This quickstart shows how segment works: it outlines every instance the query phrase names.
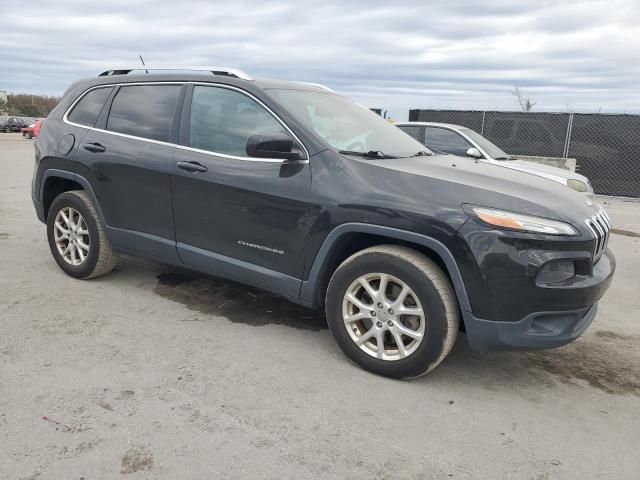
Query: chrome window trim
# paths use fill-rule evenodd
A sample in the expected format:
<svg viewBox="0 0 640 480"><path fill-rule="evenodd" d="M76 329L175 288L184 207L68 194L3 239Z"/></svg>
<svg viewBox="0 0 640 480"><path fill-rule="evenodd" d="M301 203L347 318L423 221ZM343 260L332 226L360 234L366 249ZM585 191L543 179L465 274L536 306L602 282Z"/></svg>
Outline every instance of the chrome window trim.
<svg viewBox="0 0 640 480"><path fill-rule="evenodd" d="M77 127L89 130L160 145L168 146L183 150L196 152L214 156L236 160L257 162L278 163L309 163L310 155L305 145L298 137L278 115L259 99L250 93L234 86L214 82L188 81L158 81L154 82L123 82L104 84L94 86L87 89L68 107L63 116L63 122ZM273 116L287 131L303 149L306 158L299 160L291 160L237 156L195 148L174 143L145 138L84 125L73 122L68 119L68 116L79 101L89 92L101 88L107 88L121 86L168 85L189 85L187 84L223 88L236 91L252 99Z"/></svg>

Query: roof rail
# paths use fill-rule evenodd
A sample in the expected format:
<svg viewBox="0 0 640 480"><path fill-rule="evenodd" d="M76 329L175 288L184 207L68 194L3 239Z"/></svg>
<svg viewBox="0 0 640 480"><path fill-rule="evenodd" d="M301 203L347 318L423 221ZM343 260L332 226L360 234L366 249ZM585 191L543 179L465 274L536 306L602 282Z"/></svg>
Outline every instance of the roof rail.
<svg viewBox="0 0 640 480"><path fill-rule="evenodd" d="M98 76L126 75L135 72L145 73L180 72L208 72L214 75L226 76L233 77L249 81L253 81L253 78L243 71L239 69L230 67L194 67L172 68L155 68L135 67L133 68L117 68L103 71Z"/></svg>
<svg viewBox="0 0 640 480"><path fill-rule="evenodd" d="M336 93L334 90L322 84L309 82L296 82L298 83L306 85L313 86L317 87L332 93Z"/></svg>

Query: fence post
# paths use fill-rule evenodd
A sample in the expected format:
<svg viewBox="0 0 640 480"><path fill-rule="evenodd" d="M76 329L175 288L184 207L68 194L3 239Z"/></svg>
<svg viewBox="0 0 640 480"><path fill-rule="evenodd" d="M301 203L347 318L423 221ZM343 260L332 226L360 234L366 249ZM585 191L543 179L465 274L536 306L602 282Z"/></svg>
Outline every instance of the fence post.
<svg viewBox="0 0 640 480"><path fill-rule="evenodd" d="M484 131L485 117L486 111L483 110L482 119L481 131L480 134L483 135L484 135Z"/></svg>
<svg viewBox="0 0 640 480"><path fill-rule="evenodd" d="M565 142L564 150L563 154L563 158L568 158L568 155L571 137L572 127L574 115L572 111L569 115L569 116L566 135Z"/></svg>

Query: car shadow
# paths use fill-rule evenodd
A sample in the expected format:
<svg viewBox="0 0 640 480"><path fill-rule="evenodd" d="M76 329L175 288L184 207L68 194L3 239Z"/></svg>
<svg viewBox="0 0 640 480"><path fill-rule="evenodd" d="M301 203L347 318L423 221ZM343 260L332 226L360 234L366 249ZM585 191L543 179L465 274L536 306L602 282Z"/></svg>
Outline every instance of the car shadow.
<svg viewBox="0 0 640 480"><path fill-rule="evenodd" d="M187 271L170 270L156 275L158 282L154 289L156 294L184 305L189 309L208 315L221 316L232 322L255 326L274 325L284 325L295 328L318 331L328 328L324 312L309 309L291 302L282 297L263 290L234 282Z"/></svg>
<svg viewBox="0 0 640 480"><path fill-rule="evenodd" d="M567 346L552 350L527 352L494 352L479 356L470 349L465 334L461 333L452 351L440 366L428 375L415 380L415 382L429 382L430 386L442 382L474 383L490 390L506 387L523 389L544 387L553 388L561 384L577 387L587 385L610 394L631 395L640 396L640 337L623 335L610 331L594 330ZM308 309L264 290L211 276L177 268L163 266L159 270L153 290L157 295L182 304L189 309L204 314L197 316L197 321L217 321L216 317L223 317L229 321L255 326L278 325L313 331L327 330L326 318L323 311Z"/></svg>
<svg viewBox="0 0 640 480"><path fill-rule="evenodd" d="M465 383L479 384L490 390L497 390L505 387L526 389L543 387L552 388L562 385L578 388L588 386L609 394L618 395L633 395L640 398L640 337L623 335L614 332L602 330L589 331L571 344L551 350L500 352L493 352L483 355L476 354L469 348L465 333L460 335L453 350L441 365L428 376L431 382L449 381L453 378Z"/></svg>

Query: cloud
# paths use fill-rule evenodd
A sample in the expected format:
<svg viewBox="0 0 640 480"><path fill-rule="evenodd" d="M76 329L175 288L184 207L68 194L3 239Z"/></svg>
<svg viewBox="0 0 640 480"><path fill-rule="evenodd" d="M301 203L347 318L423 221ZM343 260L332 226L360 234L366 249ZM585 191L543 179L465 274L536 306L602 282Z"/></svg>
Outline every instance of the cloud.
<svg viewBox="0 0 640 480"><path fill-rule="evenodd" d="M388 108L396 118L406 118L408 107L513 109L517 106L509 92L516 84L537 101L536 110L582 109L589 111L640 111L637 81L640 76L640 64L635 57L640 49L640 3L630 0L556 2L531 0L482 2L442 0L393 2L376 0L271 2L249 1L228 2L155 0L87 2L83 0L41 0L35 9L4 8L0 35L0 89L18 92L61 94L72 81L114 66L137 65L139 52L150 66L191 65L230 65L242 68L253 75L323 83L368 105Z"/></svg>

